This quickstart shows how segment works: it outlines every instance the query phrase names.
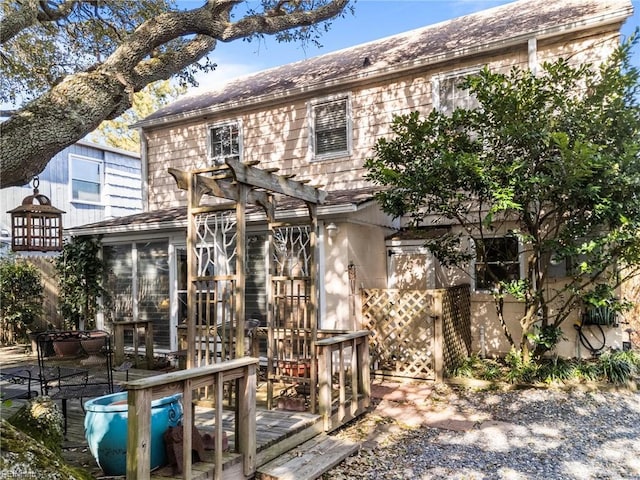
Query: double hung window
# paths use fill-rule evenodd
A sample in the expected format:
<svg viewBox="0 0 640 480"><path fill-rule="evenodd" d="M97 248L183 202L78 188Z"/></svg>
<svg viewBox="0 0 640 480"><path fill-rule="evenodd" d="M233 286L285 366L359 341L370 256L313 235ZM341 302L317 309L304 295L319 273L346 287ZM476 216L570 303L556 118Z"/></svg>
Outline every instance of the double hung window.
<svg viewBox="0 0 640 480"><path fill-rule="evenodd" d="M242 145L241 138L241 131L239 122L224 123L226 124L212 125L209 130L209 157L214 165L219 165L224 164L226 159L232 159L239 160L241 157L241 149Z"/></svg>
<svg viewBox="0 0 640 480"><path fill-rule="evenodd" d="M311 138L310 145L312 149L313 158L319 159L350 154L351 144L351 126L349 102L348 96L341 96L320 100L311 104Z"/></svg>
<svg viewBox="0 0 640 480"><path fill-rule="evenodd" d="M477 100L468 89L461 89L460 84L466 76L477 73L478 69L454 72L435 77L433 83L433 97L434 108L450 116L456 108L471 109L476 108L478 104Z"/></svg>

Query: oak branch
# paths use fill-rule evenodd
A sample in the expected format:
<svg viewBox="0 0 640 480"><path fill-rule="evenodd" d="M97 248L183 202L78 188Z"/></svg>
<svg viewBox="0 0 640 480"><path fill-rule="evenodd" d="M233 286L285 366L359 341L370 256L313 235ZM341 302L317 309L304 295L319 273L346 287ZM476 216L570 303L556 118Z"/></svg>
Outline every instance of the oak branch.
<svg viewBox="0 0 640 480"><path fill-rule="evenodd" d="M227 42L262 34L275 34L300 27L311 26L340 15L350 0L337 0L304 4L299 0L282 0L272 4L273 8L259 14L251 14L232 21L232 11L242 0L208 0L201 8L183 11L167 11L145 21L124 38L110 55L91 69L68 75L40 96L13 113L8 120L0 125L0 188L28 183L32 177L40 173L54 155L94 130L102 121L115 118L131 107L132 95L154 81L170 78L204 57L215 48L217 41ZM21 32L39 24L52 23L71 15L73 4L92 4L91 0L85 2L66 0L58 3L34 0L23 0L0 19L0 40L3 46ZM182 40L178 48L169 48L169 44L178 39Z"/></svg>

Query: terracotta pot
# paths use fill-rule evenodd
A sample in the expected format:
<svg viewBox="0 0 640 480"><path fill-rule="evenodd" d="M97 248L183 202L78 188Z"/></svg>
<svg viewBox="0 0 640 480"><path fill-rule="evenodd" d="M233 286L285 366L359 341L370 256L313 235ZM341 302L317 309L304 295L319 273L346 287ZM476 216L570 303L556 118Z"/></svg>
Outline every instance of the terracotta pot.
<svg viewBox="0 0 640 480"><path fill-rule="evenodd" d="M285 361L279 361L279 367L283 375L295 377L310 377L310 363L307 359L299 362L293 361Z"/></svg>
<svg viewBox="0 0 640 480"><path fill-rule="evenodd" d="M66 339L53 340L53 348L57 356L63 357L73 357L77 356L80 352L81 348L80 340L77 338L66 338Z"/></svg>
<svg viewBox="0 0 640 480"><path fill-rule="evenodd" d="M91 337L80 341L82 348L87 355L96 355L100 353L106 342L104 336L99 334L91 335Z"/></svg>

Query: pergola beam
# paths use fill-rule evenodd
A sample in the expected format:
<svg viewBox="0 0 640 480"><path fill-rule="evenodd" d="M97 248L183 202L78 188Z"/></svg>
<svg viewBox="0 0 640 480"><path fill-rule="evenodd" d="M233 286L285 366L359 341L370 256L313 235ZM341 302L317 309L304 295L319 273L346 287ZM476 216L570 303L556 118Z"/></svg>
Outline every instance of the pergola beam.
<svg viewBox="0 0 640 480"><path fill-rule="evenodd" d="M326 198L327 192L283 176L274 175L263 170L244 164L237 160L227 159L226 163L232 169L235 178L237 182L246 184L291 197L316 204L323 204Z"/></svg>

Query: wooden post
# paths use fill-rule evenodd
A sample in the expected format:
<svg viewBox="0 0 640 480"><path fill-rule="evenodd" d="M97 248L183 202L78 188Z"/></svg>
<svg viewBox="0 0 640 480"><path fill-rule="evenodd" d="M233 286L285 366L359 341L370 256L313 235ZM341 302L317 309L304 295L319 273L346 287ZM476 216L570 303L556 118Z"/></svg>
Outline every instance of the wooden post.
<svg viewBox="0 0 640 480"><path fill-rule="evenodd" d="M243 467L245 476L249 476L256 471L256 453L257 449L256 438L256 388L257 384L256 371L256 364L245 366L245 372L239 381L238 396L237 400L238 408L237 424L239 425L237 441L237 451L243 455Z"/></svg>
<svg viewBox="0 0 640 480"><path fill-rule="evenodd" d="M359 400L360 386L359 374L360 366L358 362L358 353L359 345L362 341L362 339L355 338L351 343L351 357L350 361L351 367L351 378L352 394L351 409L350 413L352 417L356 416L359 408L360 398Z"/></svg>
<svg viewBox="0 0 640 480"><path fill-rule="evenodd" d="M145 341L145 352L146 354L147 368L152 371L154 364L154 358L153 335L153 322L150 320L146 322Z"/></svg>
<svg viewBox="0 0 640 480"><path fill-rule="evenodd" d="M318 277L318 270L316 261L317 255L317 231L318 227L317 212L317 204L308 202L307 206L310 218L309 241L310 248L309 269L310 284L309 289L309 312L311 331L311 339L310 352L316 352L316 347L318 325L320 320L318 314L318 291L317 287ZM312 355L310 362L310 400L311 412L314 413L318 411L317 401L318 377L318 366L314 365L315 360ZM331 372L328 373L330 378Z"/></svg>
<svg viewBox="0 0 640 480"><path fill-rule="evenodd" d="M434 354L434 364L435 380L438 382L442 382L444 378L444 360L443 349L444 343L443 339L442 298L442 292L434 292L433 299L433 309L432 316L434 336L433 342Z"/></svg>
<svg viewBox="0 0 640 480"><path fill-rule="evenodd" d="M318 413L322 416L323 420L324 430L328 432L331 428L331 405L332 401L331 394L331 351L330 347L325 346L318 348L316 348L318 361L318 366L317 370L318 374L318 388L319 392L318 397Z"/></svg>
<svg viewBox="0 0 640 480"><path fill-rule="evenodd" d="M362 392L363 400L363 408L368 408L370 404L371 392L370 363L369 344L369 335L363 337L359 343L358 354L358 365L360 372L360 379L361 383L358 389Z"/></svg>
<svg viewBox="0 0 640 480"><path fill-rule="evenodd" d="M151 443L150 433L151 431L151 403L152 397L150 388L143 390L132 390L128 392L128 412L126 469L127 473L126 478L130 480L147 480L150 476L150 467L151 459L150 455Z"/></svg>
<svg viewBox="0 0 640 480"><path fill-rule="evenodd" d="M236 263L235 308L236 320L235 343L235 358L242 358L245 354L244 350L245 320L245 283L246 278L245 271L246 237L246 205L249 187L242 183L238 185L238 200L236 204Z"/></svg>
<svg viewBox="0 0 640 480"><path fill-rule="evenodd" d="M196 288L195 279L197 272L197 267L196 263L197 259L195 252L197 227L195 224L195 215L192 210L197 208L199 201L197 193L197 174L190 173L187 193L188 201L187 248L187 317L186 321L187 325L186 340L187 348L186 369L193 368L195 359L195 324L196 308L195 304L197 292Z"/></svg>
<svg viewBox="0 0 640 480"><path fill-rule="evenodd" d="M124 325L120 322L113 322L114 334L114 361L115 365L121 365L124 361Z"/></svg>
<svg viewBox="0 0 640 480"><path fill-rule="evenodd" d="M223 373L215 374L215 433L215 452L214 456L215 470L215 479L222 479L223 455L223 400L224 394L223 390L224 378Z"/></svg>
<svg viewBox="0 0 640 480"><path fill-rule="evenodd" d="M194 421L194 407L192 400L192 396L193 388L191 379L185 379L182 386L183 418L182 416L183 436L183 442L182 447L183 451L182 455L183 459L182 469L183 479L192 479L192 428Z"/></svg>
<svg viewBox="0 0 640 480"><path fill-rule="evenodd" d="M346 411L345 407L346 403L346 385L345 364L344 357L345 343L340 343L338 347L338 352L339 360L338 358L339 368L338 374L339 380L339 396L338 419L340 423L344 422ZM352 401L356 401L355 397ZM333 352L330 353L332 356Z"/></svg>

